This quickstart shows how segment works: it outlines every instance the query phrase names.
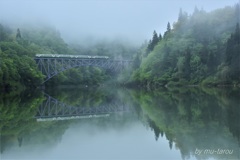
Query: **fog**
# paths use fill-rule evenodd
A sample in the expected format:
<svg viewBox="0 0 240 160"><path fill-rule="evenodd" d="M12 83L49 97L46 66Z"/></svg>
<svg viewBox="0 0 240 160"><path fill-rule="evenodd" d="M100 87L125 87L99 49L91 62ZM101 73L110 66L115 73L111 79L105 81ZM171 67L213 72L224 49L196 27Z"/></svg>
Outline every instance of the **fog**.
<svg viewBox="0 0 240 160"><path fill-rule="evenodd" d="M5 0L0 0L0 23L2 22L10 24L14 23L20 26L29 22L37 24L42 23L50 25L59 30L63 38L68 41L92 39L107 39L118 38L136 42L137 43L141 43L146 39L151 38L153 30L155 30L159 33L163 33L166 29L167 22L173 23L177 20L179 11L180 8L190 14L193 12L195 6L200 9L202 8L207 11L210 11L217 8L221 8L228 5L232 6L238 2L238 0L181 0L183 1L175 0L129 0L80 0Z"/></svg>

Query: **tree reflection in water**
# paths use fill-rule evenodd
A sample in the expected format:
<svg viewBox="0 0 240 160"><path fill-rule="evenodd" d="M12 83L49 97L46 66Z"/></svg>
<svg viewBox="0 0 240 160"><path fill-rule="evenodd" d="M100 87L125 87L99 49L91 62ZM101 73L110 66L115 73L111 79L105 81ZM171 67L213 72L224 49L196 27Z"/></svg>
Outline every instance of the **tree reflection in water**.
<svg viewBox="0 0 240 160"><path fill-rule="evenodd" d="M180 150L183 159L187 159L193 156L199 159L211 158L222 159L238 159L240 154L239 152L240 144L240 128L239 124L240 120L240 92L236 89L205 89L192 88L162 89L156 91L117 89L90 88L80 89L67 88L59 90L48 91L50 95L62 102L79 107L83 106L88 107L94 107L113 102L123 102L134 110L136 115L135 119L139 120L148 127L152 129L155 135L156 142L160 138L166 138L169 142L169 146L171 149L174 147ZM46 143L51 146L55 146L56 144L61 142L61 138L68 127L74 120L59 121L37 122L34 118L37 112L37 109L44 100L44 94L41 92L26 92L24 93L12 95L8 94L1 95L0 102L1 121L0 125L1 133L1 154L13 145L17 145L20 147L29 143ZM213 150L224 149L234 150L232 154L195 154L196 149L209 149ZM103 118L97 121L98 125L106 126L109 120L107 118ZM128 123L132 117L131 115L121 119L121 123ZM117 117L113 120L120 121L119 117ZM114 125L120 127L119 122Z"/></svg>
<svg viewBox="0 0 240 160"><path fill-rule="evenodd" d="M225 89L216 89L180 88L176 89L157 91L139 91L132 94L139 106L142 110L144 119L146 120L154 132L156 140L158 139L160 133L162 136L164 131L165 136L169 141L169 147L172 148L174 142L176 148L178 148L181 152L183 159L190 158L191 156L195 156L200 159L204 158L229 159L238 159L240 154L240 105L240 94L239 90ZM196 149L200 149L205 150L210 149L215 151L215 154L206 154L196 155L195 153ZM223 149L233 150L233 154L222 154L216 151Z"/></svg>

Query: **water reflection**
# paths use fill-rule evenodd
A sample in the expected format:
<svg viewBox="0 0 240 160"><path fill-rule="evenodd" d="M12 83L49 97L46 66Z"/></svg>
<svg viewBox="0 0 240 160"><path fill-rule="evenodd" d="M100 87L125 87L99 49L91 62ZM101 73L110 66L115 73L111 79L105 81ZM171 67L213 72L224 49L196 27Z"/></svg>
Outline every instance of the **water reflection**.
<svg viewBox="0 0 240 160"><path fill-rule="evenodd" d="M219 159L240 159L240 110L239 101L240 94L239 90L221 89L208 89L200 90L197 88L189 88L187 89L182 89L166 90L151 92L142 91L133 93L136 101L142 109L143 115L153 129L154 130L156 139L158 139L159 135L165 135L169 141L169 148L173 147L173 142L175 143L175 147L179 149L183 159L187 159L193 157L200 159L212 158ZM220 152L224 150L233 151L229 153ZM197 152L199 150L203 151L201 153Z"/></svg>
<svg viewBox="0 0 240 160"><path fill-rule="evenodd" d="M1 159L8 159L82 159L158 159L162 158L167 159L204 159L208 158L219 159L240 159L240 128L239 124L240 120L240 94L239 90L227 89L204 89L192 88L154 91L138 90L95 88L62 88L60 89L49 90L45 94L39 91L34 93L26 92L19 95L9 95L5 94L1 96L0 106L1 120L0 126L1 132Z"/></svg>
<svg viewBox="0 0 240 160"><path fill-rule="evenodd" d="M132 110L130 107L123 102L115 100L110 101L112 102L98 104L98 106L92 106L90 107L85 105L81 103L79 107L79 103L77 106L72 106L68 104L66 104L52 97L45 93L46 100L44 101L38 109L37 115L34 117L38 120L36 121L63 120L70 119L91 118L96 118L100 117L109 116L109 114L125 112L131 112Z"/></svg>

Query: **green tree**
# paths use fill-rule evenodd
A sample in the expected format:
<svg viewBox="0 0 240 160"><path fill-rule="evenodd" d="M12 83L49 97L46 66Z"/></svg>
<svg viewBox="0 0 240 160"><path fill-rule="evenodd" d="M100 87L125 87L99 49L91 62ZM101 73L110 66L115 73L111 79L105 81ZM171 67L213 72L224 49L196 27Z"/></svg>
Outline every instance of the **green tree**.
<svg viewBox="0 0 240 160"><path fill-rule="evenodd" d="M21 39L21 33L19 27L17 30L16 39Z"/></svg>
<svg viewBox="0 0 240 160"><path fill-rule="evenodd" d="M171 31L171 26L169 21L167 24L167 29L165 33L164 34L164 38L167 39L168 38Z"/></svg>
<svg viewBox="0 0 240 160"><path fill-rule="evenodd" d="M184 28L183 27L186 22L188 18L188 17L187 13L182 11L182 9L180 9L178 17L178 21L177 22L174 26L174 29L180 30L178 29L183 30Z"/></svg>
<svg viewBox="0 0 240 160"><path fill-rule="evenodd" d="M147 46L148 52L149 52L153 51L154 47L158 44L159 40L159 38L156 31L154 30L152 39L149 41L148 48Z"/></svg>
<svg viewBox="0 0 240 160"><path fill-rule="evenodd" d="M159 43L162 39L162 37L161 32L158 37L159 41Z"/></svg>
<svg viewBox="0 0 240 160"><path fill-rule="evenodd" d="M227 43L226 56L226 63L230 68L230 73L229 73L231 78L235 80L240 81L240 48L240 34L239 23L237 23L235 31L231 36L229 39Z"/></svg>

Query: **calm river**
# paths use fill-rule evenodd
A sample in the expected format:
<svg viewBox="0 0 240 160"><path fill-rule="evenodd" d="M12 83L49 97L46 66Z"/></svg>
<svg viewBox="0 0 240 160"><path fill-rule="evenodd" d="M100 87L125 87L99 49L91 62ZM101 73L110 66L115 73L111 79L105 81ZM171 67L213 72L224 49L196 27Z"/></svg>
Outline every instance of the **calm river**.
<svg viewBox="0 0 240 160"><path fill-rule="evenodd" d="M45 91L29 91L22 93L10 93L0 95L0 145L1 149L0 158L2 160L13 159L32 160L38 159L45 160L57 160L61 159L68 160L96 160L100 159L105 160L149 160L214 159L228 159L235 160L240 159L240 89L181 88L173 89L158 89L157 91L137 90L133 90L122 88L113 89L114 87L109 88L105 87L91 88L62 87L57 89L49 89Z"/></svg>

